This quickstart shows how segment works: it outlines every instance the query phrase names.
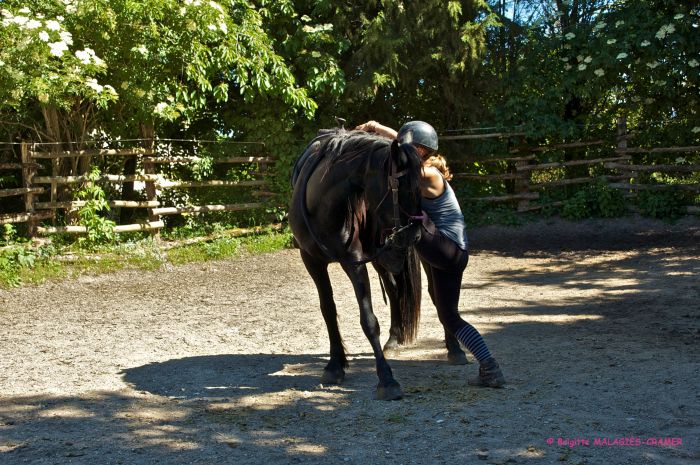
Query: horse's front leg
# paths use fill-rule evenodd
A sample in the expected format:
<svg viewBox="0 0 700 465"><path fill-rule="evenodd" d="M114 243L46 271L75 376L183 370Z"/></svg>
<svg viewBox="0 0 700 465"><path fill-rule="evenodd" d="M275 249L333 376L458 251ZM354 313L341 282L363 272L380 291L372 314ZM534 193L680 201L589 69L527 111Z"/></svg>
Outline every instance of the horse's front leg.
<svg viewBox="0 0 700 465"><path fill-rule="evenodd" d="M373 264L375 269L379 276L384 287L386 297L388 298L390 307L391 321L389 333L389 338L383 348L385 356L391 356L399 353L399 341L401 334L400 326L401 316L397 285L394 276L383 268Z"/></svg>
<svg viewBox="0 0 700 465"><path fill-rule="evenodd" d="M380 341L380 330L378 321L373 311L371 300L370 284L366 265L355 266L351 265L343 265L344 269L351 281L359 304L361 325L363 330L371 345L376 362L376 369L379 380L375 396L379 400L393 400L402 398L402 392L399 383L394 379L392 371L383 353Z"/></svg>

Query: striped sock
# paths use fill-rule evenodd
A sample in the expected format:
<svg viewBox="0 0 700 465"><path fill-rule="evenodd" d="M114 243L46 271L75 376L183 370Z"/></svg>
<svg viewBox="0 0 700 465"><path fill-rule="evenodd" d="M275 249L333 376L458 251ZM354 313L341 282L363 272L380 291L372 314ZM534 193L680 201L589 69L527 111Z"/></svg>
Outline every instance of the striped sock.
<svg viewBox="0 0 700 465"><path fill-rule="evenodd" d="M478 331L473 326L468 323L455 334L455 336L472 354L480 363L489 358L491 354L484 340Z"/></svg>

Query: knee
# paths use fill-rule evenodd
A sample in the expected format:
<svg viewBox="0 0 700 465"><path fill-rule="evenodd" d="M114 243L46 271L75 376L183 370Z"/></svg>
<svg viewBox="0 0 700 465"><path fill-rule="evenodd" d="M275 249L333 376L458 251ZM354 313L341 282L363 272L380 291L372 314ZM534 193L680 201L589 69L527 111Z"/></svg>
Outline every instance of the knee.
<svg viewBox="0 0 700 465"><path fill-rule="evenodd" d="M459 315L458 311L456 309L452 310L444 311L439 311L438 314L439 319L445 330L454 335L465 323Z"/></svg>

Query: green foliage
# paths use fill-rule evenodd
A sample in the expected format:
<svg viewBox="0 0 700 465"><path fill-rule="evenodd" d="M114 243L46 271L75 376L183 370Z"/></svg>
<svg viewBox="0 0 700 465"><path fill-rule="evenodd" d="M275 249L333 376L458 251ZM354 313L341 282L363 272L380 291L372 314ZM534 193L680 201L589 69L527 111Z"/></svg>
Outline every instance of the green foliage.
<svg viewBox="0 0 700 465"><path fill-rule="evenodd" d="M567 218L575 220L579 220L591 217L600 217L609 218L622 216L626 211L624 198L618 190L608 187L606 183L601 182L597 184L588 186L577 191L565 201L562 211L562 215Z"/></svg>
<svg viewBox="0 0 700 465"><path fill-rule="evenodd" d="M682 195L676 192L670 191L641 191L638 197L638 203L641 215L648 217L667 220L675 220L683 214L683 207Z"/></svg>
<svg viewBox="0 0 700 465"><path fill-rule="evenodd" d="M313 115L316 107L307 90L298 86L294 76L262 26L264 15L246 0L231 0L223 6L215 1L184 0L150 0L142 2L127 0L94 0L90 2L39 0L27 5L27 1L9 0L1 4L0 51L0 120L17 126L35 128L36 134L55 139L71 133L73 140L84 140L92 129L100 128L113 135L135 136L142 125L156 124L156 129L164 129L169 123L179 122L178 130L186 129L198 121L206 121L209 128L220 126L216 113L224 105L248 104L263 96L279 97L279 107L298 111L307 118ZM44 128L36 125L37 115L45 119ZM58 119L51 116L54 110L58 112Z"/></svg>
<svg viewBox="0 0 700 465"><path fill-rule="evenodd" d="M100 245L113 242L115 238L114 228L115 222L105 217L102 213L108 211L110 207L105 197L104 190L96 183L100 178L100 172L97 167L93 167L91 173L87 175L88 181L76 194L76 198L86 202L79 210L78 214L79 220L79 224L86 227L87 231L86 236L79 238L78 244L86 248L91 249Z"/></svg>
<svg viewBox="0 0 700 465"><path fill-rule="evenodd" d="M656 133L651 139L658 143L698 139L690 129L698 125L697 107L700 82L700 44L697 40L698 8L690 2L667 0L625 1L615 2L599 1L559 2L553 11L531 15L540 22L527 24L521 29L509 23L510 40L499 30L493 31L494 37L510 41L509 48L500 51L507 60L507 69L496 67L494 93L507 96L495 102L495 119L520 124L531 135L558 135L571 138L585 132L591 134L598 130L614 128L615 116L627 115L630 127L641 126Z"/></svg>

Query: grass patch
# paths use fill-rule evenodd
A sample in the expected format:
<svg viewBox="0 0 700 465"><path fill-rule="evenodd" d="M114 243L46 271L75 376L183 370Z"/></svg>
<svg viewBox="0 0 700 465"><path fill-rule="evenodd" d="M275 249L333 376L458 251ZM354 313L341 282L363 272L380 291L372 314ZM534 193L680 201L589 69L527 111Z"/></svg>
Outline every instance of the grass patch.
<svg viewBox="0 0 700 465"><path fill-rule="evenodd" d="M76 244L66 245L51 245L33 249L28 245L23 245L15 250L5 252L4 261L0 260L0 290L24 285L40 284L47 281L56 281L75 278L82 275L96 275L109 273L125 269L156 270L167 264L175 265L244 256L246 254L261 254L281 250L291 245L291 232L287 229L280 231L267 227L252 234L241 235L237 230L219 232L216 236L175 245L159 245L149 238L132 240L123 243L86 250L79 248Z"/></svg>

